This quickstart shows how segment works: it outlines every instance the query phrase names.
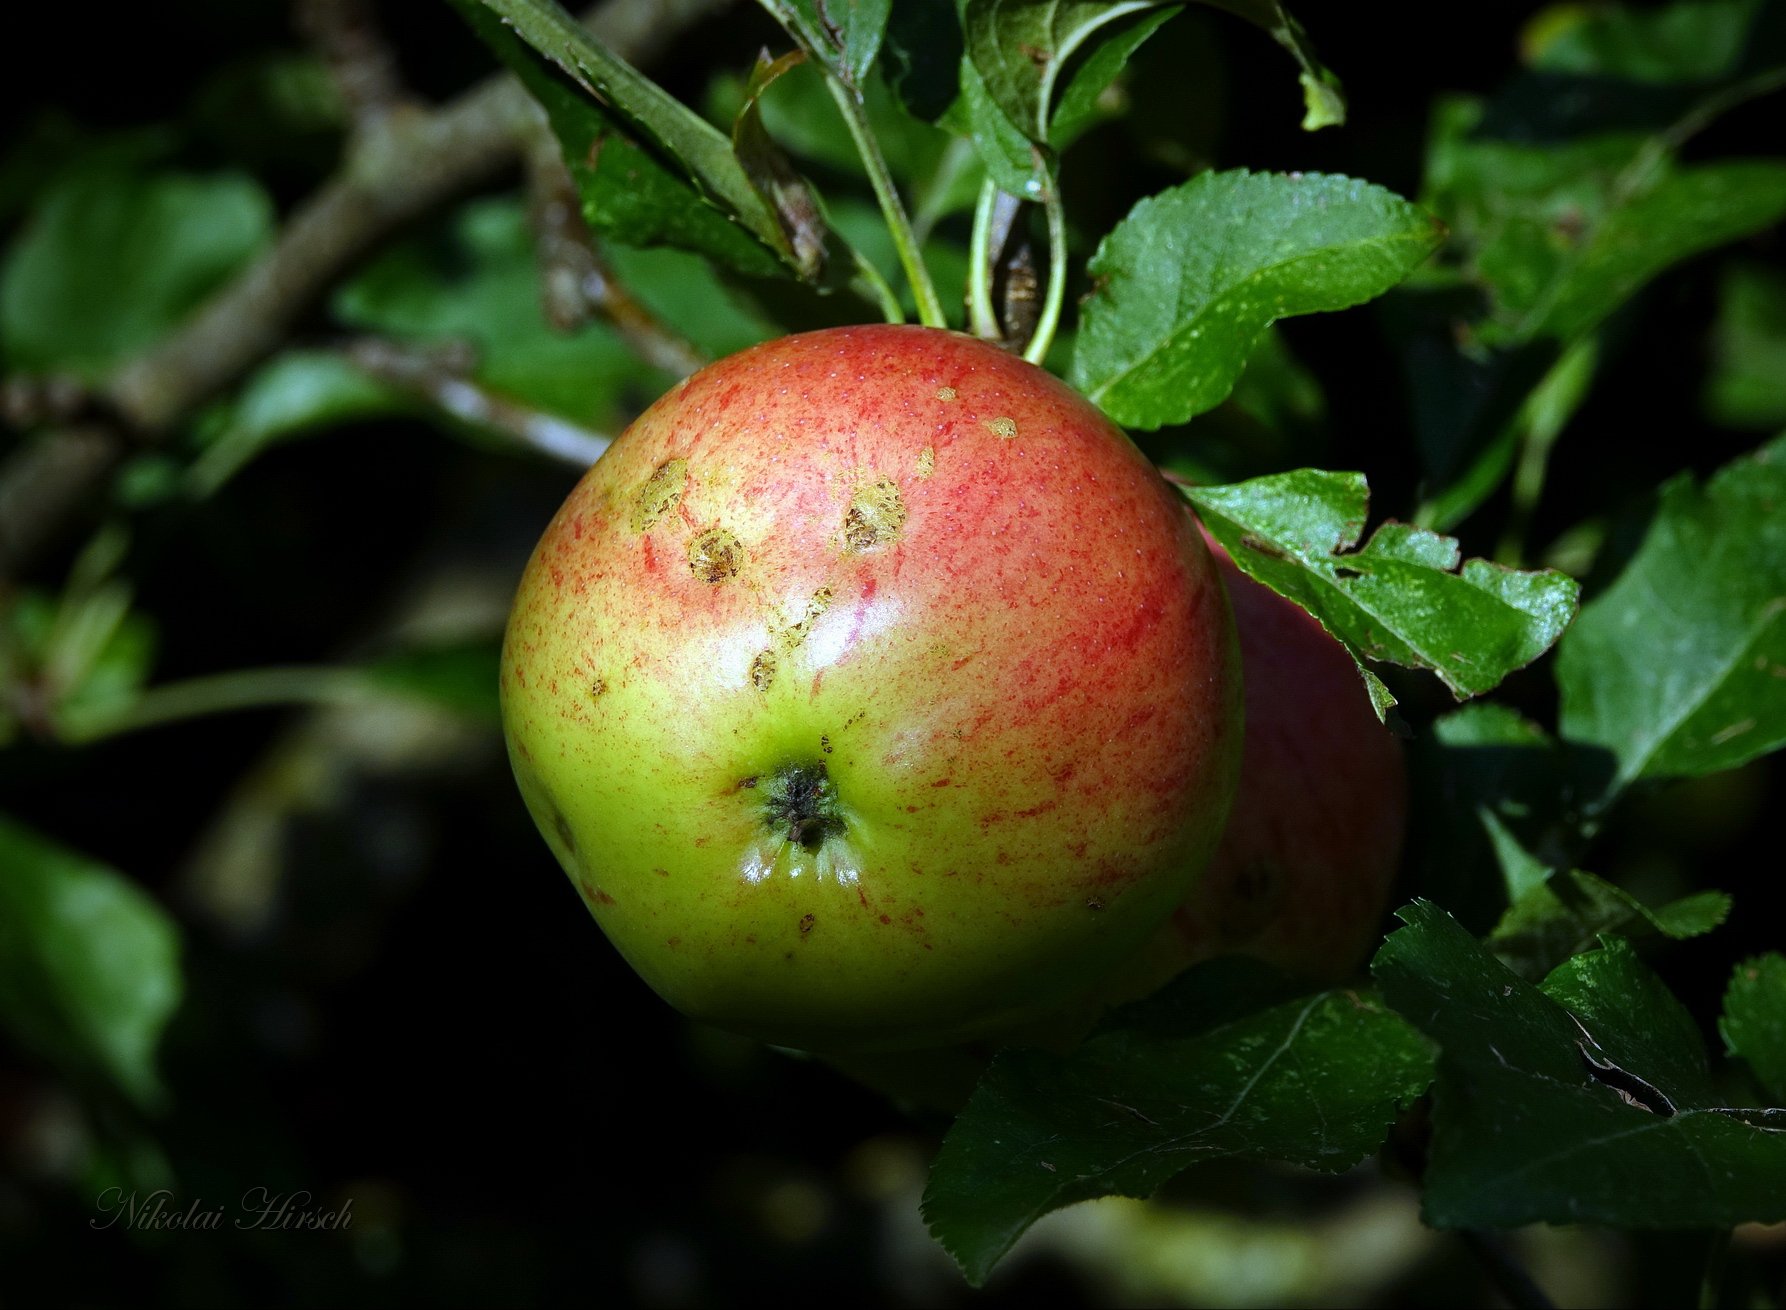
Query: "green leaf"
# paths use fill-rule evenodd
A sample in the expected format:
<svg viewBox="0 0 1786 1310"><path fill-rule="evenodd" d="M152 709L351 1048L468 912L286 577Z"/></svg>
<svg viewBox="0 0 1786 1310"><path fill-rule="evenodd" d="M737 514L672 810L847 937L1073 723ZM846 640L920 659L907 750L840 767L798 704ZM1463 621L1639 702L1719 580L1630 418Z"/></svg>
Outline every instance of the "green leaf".
<svg viewBox="0 0 1786 1310"><path fill-rule="evenodd" d="M52 714L57 718L102 713L133 701L148 680L156 645L154 623L143 614L129 610L130 591L123 583L114 583L88 596L73 621L83 625L99 612L101 628L90 632L91 649L80 653L72 671L60 672L54 649L47 682L53 699ZM67 633L68 604L64 601L62 630Z"/></svg>
<svg viewBox="0 0 1786 1310"><path fill-rule="evenodd" d="M349 326L419 343L467 341L477 350L476 381L490 389L597 430L614 431L675 381L669 374L640 364L621 339L603 323L591 323L568 335L552 331L541 313L535 247L521 204L507 197L472 202L451 217L443 234L398 245L375 260L336 293L332 308L337 319Z"/></svg>
<svg viewBox="0 0 1786 1310"><path fill-rule="evenodd" d="M551 0L450 0L465 19L544 108L584 202L586 219L594 232L634 246L665 244L699 252L758 277L782 275L799 265L792 240L734 152L727 137L606 50Z"/></svg>
<svg viewBox="0 0 1786 1310"><path fill-rule="evenodd" d="M494 725L500 722L498 698L500 647L497 641L476 640L399 650L360 666L360 671L373 687L398 692L439 706L460 715Z"/></svg>
<svg viewBox="0 0 1786 1310"><path fill-rule="evenodd" d="M1702 935L1717 928L1729 914L1732 898L1718 890L1695 893L1653 911L1621 888L1581 870L1560 870L1516 900L1488 938L1488 945L1502 962L1526 979L1540 979L1570 958L1593 949L1599 937L1607 933L1630 939L1657 937L1678 940Z"/></svg>
<svg viewBox="0 0 1786 1310"><path fill-rule="evenodd" d="M900 0L891 10L884 41L884 55L881 66L889 84L912 115L926 122L936 122L958 99L963 38L956 0Z"/></svg>
<svg viewBox="0 0 1786 1310"><path fill-rule="evenodd" d="M1769 227L1786 215L1786 164L1758 161L1735 161L1701 165L1666 173L1628 203L1615 196L1613 206L1573 247L1555 257L1543 293L1518 314L1512 331L1520 340L1546 334L1569 342L1588 332L1665 269L1689 257Z"/></svg>
<svg viewBox="0 0 1786 1310"><path fill-rule="evenodd" d="M826 88L824 71L810 61L788 68L755 102L768 135L790 155L866 183L867 172L851 132ZM880 76L872 72L859 89L868 123L894 177L912 182L915 197L919 180L935 173L955 138L949 133L908 113ZM709 112L722 121L733 121L744 104L747 80L733 76L715 77L707 97ZM974 191L968 190L965 207L971 207Z"/></svg>
<svg viewBox="0 0 1786 1310"><path fill-rule="evenodd" d="M1075 53L1103 34L1105 27L1152 8L1169 8L1168 17L1182 9L1182 3L1162 6L1153 0L966 0L962 13L966 58L982 80L989 99L1030 141L1048 142L1057 85Z"/></svg>
<svg viewBox="0 0 1786 1310"><path fill-rule="evenodd" d="M1591 1040L1578 1043L1598 1075L1609 1072L1601 1066L1610 1063L1644 1085L1627 1089L1653 1105L1645 1089L1660 1092L1674 1108L1717 1105L1703 1041L1695 1020L1655 973L1642 963L1629 941L1612 935L1603 940L1598 950L1568 958L1541 981L1542 992L1565 1007L1589 1032Z"/></svg>
<svg viewBox="0 0 1786 1310"><path fill-rule="evenodd" d="M179 931L170 917L146 894L115 871L0 814L0 1019L18 1039L78 1083L97 1074L143 1106L154 1107L164 1096L154 1067L157 1045L182 996Z"/></svg>
<svg viewBox="0 0 1786 1310"><path fill-rule="evenodd" d="M1305 31L1280 0L1204 0L1265 30L1297 63L1300 70L1299 81L1303 91L1305 110L1302 127L1306 132L1343 124L1346 117L1346 104L1338 77L1317 58Z"/></svg>
<svg viewBox="0 0 1786 1310"><path fill-rule="evenodd" d="M1492 296L1491 311L1480 328L1484 342L1507 347L1545 337L1567 344L1593 329L1664 270L1697 254L1767 227L1786 214L1786 166L1772 161L1723 161L1682 168L1672 164L1665 133L1650 137L1629 130L1534 141L1497 136L1491 104L1450 99L1436 108L1423 202L1451 225L1462 270Z"/></svg>
<svg viewBox="0 0 1786 1310"><path fill-rule="evenodd" d="M1069 380L1121 424L1147 428L1185 421L1214 407L1229 394L1255 341L1274 320L1291 315L1343 309L1382 294L1436 249L1443 231L1430 216L1379 186L1338 176L1253 174L1240 170L1205 174L1141 202L1103 241L1087 267L1096 288L1085 302Z"/></svg>
<svg viewBox="0 0 1786 1310"><path fill-rule="evenodd" d="M75 559L62 594L54 599L40 592L26 592L0 608L0 697L21 707L32 706L55 728L71 716L107 712L134 700L147 679L155 650L155 623L132 606L132 588L116 574L129 546L128 533L115 522L96 533Z"/></svg>
<svg viewBox="0 0 1786 1310"><path fill-rule="evenodd" d="M1108 114L1101 104L1105 93L1121 74L1129 59L1158 29L1182 10L1180 5L1155 8L1118 25L1084 58L1066 67L1066 82L1060 91L1048 125L1047 141L1054 150L1061 151Z"/></svg>
<svg viewBox="0 0 1786 1310"><path fill-rule="evenodd" d="M159 340L265 246L273 230L272 204L256 182L241 176L136 175L115 170L79 171L46 194L0 264L0 358L8 371L64 371L97 381L115 364Z"/></svg>
<svg viewBox="0 0 1786 1310"><path fill-rule="evenodd" d="M1304 435L1325 417L1326 399L1319 378L1292 352L1281 332L1273 328L1261 335L1226 404L1278 436L1287 437Z"/></svg>
<svg viewBox="0 0 1786 1310"><path fill-rule="evenodd" d="M1565 738L1608 749L1619 761L1613 791L1638 778L1693 776L1735 767L1786 743L1786 511L1786 440L1784 435L1721 470L1701 489L1686 474L1667 483L1638 550L1610 587L1584 605L1579 621L1559 647L1557 673L1561 691L1560 729Z"/></svg>
<svg viewBox="0 0 1786 1310"><path fill-rule="evenodd" d="M1006 1050L997 1057L941 1147L923 1203L931 1230L977 1286L1025 1229L1041 1215L1079 1200L1108 1195L1147 1196L1175 1174L1204 1159L1233 1158L1281 1161L1337 1173L1378 1147L1396 1111L1422 1093L1430 1076L1430 1053L1418 1036L1368 995L1343 990L1301 995L1299 986L1254 961L1232 958L1196 966L1151 999L1113 1014L1076 1052L1063 1057L1032 1050Z"/></svg>
<svg viewBox="0 0 1786 1310"><path fill-rule="evenodd" d="M289 350L275 357L252 374L234 398L205 416L198 429L205 447L187 476L187 487L195 497L210 497L247 464L281 439L370 417L400 412L406 407L400 398L332 351Z"/></svg>
<svg viewBox="0 0 1786 1310"><path fill-rule="evenodd" d="M1722 161L1682 170L1675 160L1685 143L1732 109L1786 86L1786 10L1768 0L1644 10L1614 6L1553 9L1525 37L1535 69L1518 75L1491 100L1445 98L1435 107L1422 201L1450 225L1448 304L1409 344L1407 361L1424 461L1434 483L1417 521L1446 531L1493 493L1510 473L1521 433L1513 412L1560 352L1578 345L1662 272L1710 247L1758 231L1782 214L1779 161Z"/></svg>
<svg viewBox="0 0 1786 1310"><path fill-rule="evenodd" d="M1697 1031L1681 1007L1621 941L1568 962L1539 988L1510 971L1437 906L1418 901L1400 913L1408 926L1389 936L1372 967L1388 1003L1441 1047L1433 1104L1433 1134L1424 1178L1423 1217L1441 1228L1503 1228L1538 1222L1599 1224L1633 1228L1721 1227L1786 1218L1786 1113L1725 1108L1713 1104Z"/></svg>
<svg viewBox="0 0 1786 1310"><path fill-rule="evenodd" d="M962 14L967 59L983 79L987 93L1006 117L1034 142L1050 142L1057 102L1064 104L1075 54L1090 50L1090 60L1099 58L1094 43L1116 39L1131 43L1112 68L1107 58L1094 76L1104 76L1100 91L1134 49L1163 21L1183 9L1183 3L1158 0L966 0ZM1303 127L1310 130L1344 121L1345 106L1337 78L1317 62L1303 30L1278 0L1207 0L1215 6L1265 29L1296 58L1301 68L1306 110ZM1137 14L1162 8L1168 11L1137 37L1133 28L1116 36L1111 27Z"/></svg>
<svg viewBox="0 0 1786 1310"><path fill-rule="evenodd" d="M783 333L784 329L753 306L741 300L708 261L687 252L667 248L641 249L615 246L604 252L624 286L665 324L708 355L718 359Z"/></svg>
<svg viewBox="0 0 1786 1310"><path fill-rule="evenodd" d="M861 88L881 48L892 7L892 0L763 0L764 7L801 41L802 45L836 74L849 88Z"/></svg>
<svg viewBox="0 0 1786 1310"><path fill-rule="evenodd" d="M1786 275L1768 265L1745 263L1726 269L1720 284L1719 309L1712 333L1709 372L1705 383L1704 406L1713 422L1733 427L1775 430L1786 425Z"/></svg>
<svg viewBox="0 0 1786 1310"><path fill-rule="evenodd" d="M989 95L976 68L964 58L960 73L960 99L943 122L970 138L992 181L1007 194L1038 202L1047 192L1053 170L1052 155L1018 128Z"/></svg>
<svg viewBox="0 0 1786 1310"><path fill-rule="evenodd" d="M1563 350L1534 384L1526 369L1551 353L1544 349L1494 353L1470 380L1493 390L1508 386L1506 397L1487 396L1471 417L1479 421L1496 415L1497 404L1529 385L1523 401L1453 481L1423 504L1418 522L1443 532L1463 521L1493 495L1513 469L1516 456L1552 447L1587 399L1598 370L1601 352L1599 336L1590 334ZM1460 446L1474 446L1467 429Z"/></svg>
<svg viewBox="0 0 1786 1310"><path fill-rule="evenodd" d="M1557 639L1573 615L1578 585L1554 571L1519 572L1479 559L1462 561L1456 540L1392 521L1382 524L1361 549L1354 550L1366 519L1369 491L1361 474L1301 470L1220 487L1186 488L1201 520L1243 571L1302 606L1360 660L1377 660L1434 671L1459 699L1489 691L1508 674L1538 658Z"/></svg>
<svg viewBox="0 0 1786 1310"><path fill-rule="evenodd" d="M825 262L827 228L817 198L782 149L766 130L757 104L764 91L780 77L807 57L798 50L771 61L763 52L745 85L744 98L731 126L734 151L750 177L754 188L780 219L802 278L810 280L820 276Z"/></svg>
<svg viewBox="0 0 1786 1310"><path fill-rule="evenodd" d="M140 176L175 157L181 144L176 130L164 123L94 132L78 124L61 109L38 109L16 121L0 159L0 220L11 226L77 175Z"/></svg>
<svg viewBox="0 0 1786 1310"><path fill-rule="evenodd" d="M1663 84L1711 82L1728 74L1742 54L1755 17L1768 0L1693 0L1652 9L1620 5L1573 10L1534 54L1532 65L1546 71Z"/></svg>
<svg viewBox="0 0 1786 1310"><path fill-rule="evenodd" d="M1719 1027L1729 1053L1746 1060L1767 1095L1777 1103L1786 1105L1786 955L1775 952L1749 959L1735 967L1725 997Z"/></svg>
<svg viewBox="0 0 1786 1310"><path fill-rule="evenodd" d="M1441 898L1472 925L1487 928L1512 905L1541 887L1553 870L1570 864L1579 833L1582 796L1598 796L1604 780L1587 772L1597 758L1577 759L1540 728L1505 705L1484 700L1439 717L1413 745L1416 760L1410 774L1418 792L1415 861L1427 893Z"/></svg>

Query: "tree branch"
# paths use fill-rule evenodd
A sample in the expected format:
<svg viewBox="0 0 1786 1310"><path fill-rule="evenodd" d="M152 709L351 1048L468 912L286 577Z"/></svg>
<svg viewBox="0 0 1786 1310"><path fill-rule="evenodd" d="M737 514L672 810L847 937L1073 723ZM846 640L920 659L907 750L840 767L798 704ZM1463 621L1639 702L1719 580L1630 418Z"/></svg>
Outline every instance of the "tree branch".
<svg viewBox="0 0 1786 1310"><path fill-rule="evenodd" d="M476 362L470 350L460 347L417 348L375 337L356 340L342 350L344 357L368 375L418 399L450 417L504 434L522 445L581 469L589 467L606 449L611 438L479 386L468 376Z"/></svg>
<svg viewBox="0 0 1786 1310"><path fill-rule="evenodd" d="M296 26L326 64L357 130L367 130L409 98L398 70L396 58L380 31L369 0L296 0L294 11Z"/></svg>
<svg viewBox="0 0 1786 1310"><path fill-rule="evenodd" d="M357 260L406 224L512 165L532 128L532 101L515 80L505 75L488 80L434 112L392 113L351 145L343 169L295 211L271 250L221 291L182 328L119 371L106 390L113 405L132 424L150 433L159 433L218 392L278 346L300 315ZM729 0L609 0L587 18L600 41L631 62L644 63L663 51L685 27L723 7Z"/></svg>
<svg viewBox="0 0 1786 1310"><path fill-rule="evenodd" d="M126 446L115 428L97 423L58 427L19 444L0 459L0 604L4 604L7 581L21 571L26 562L58 536L60 525L81 508L96 485L105 479L121 460Z"/></svg>
<svg viewBox="0 0 1786 1310"><path fill-rule="evenodd" d="M95 396L82 395L80 403L96 402L114 418L110 431L84 426L53 430L8 452L0 467L0 587L59 535L58 528L110 474L134 437L154 441L280 346L303 314L356 263L409 223L511 167L537 127L533 101L512 77L500 73L433 111L400 105L351 137L341 169L294 210L271 248L212 297L185 325L121 367ZM583 16L600 41L635 65L647 64L666 50L687 27L727 6L732 0L608 0Z"/></svg>
<svg viewBox="0 0 1786 1310"><path fill-rule="evenodd" d="M569 331L587 321L593 309L609 322L642 360L677 376L687 376L708 362L706 355L665 323L627 290L597 249L581 213L581 199L556 143L542 118L527 149L526 164L530 210L540 268L542 306L546 319L556 330Z"/></svg>

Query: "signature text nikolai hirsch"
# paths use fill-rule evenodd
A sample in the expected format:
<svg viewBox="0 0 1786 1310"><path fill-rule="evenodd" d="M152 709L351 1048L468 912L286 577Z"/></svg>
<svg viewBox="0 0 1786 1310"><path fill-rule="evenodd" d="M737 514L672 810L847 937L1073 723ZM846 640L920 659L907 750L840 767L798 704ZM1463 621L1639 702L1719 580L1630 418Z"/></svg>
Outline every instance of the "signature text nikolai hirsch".
<svg viewBox="0 0 1786 1310"><path fill-rule="evenodd" d="M166 1187L144 1193L115 1186L102 1191L96 1204L99 1214L89 1221L92 1228L101 1230L117 1227L147 1231L212 1231L224 1229L301 1231L344 1230L352 1224L352 1197L333 1208L317 1207L310 1191L275 1192L263 1187L250 1188L235 1207L207 1204L199 1197L182 1207L172 1191Z"/></svg>

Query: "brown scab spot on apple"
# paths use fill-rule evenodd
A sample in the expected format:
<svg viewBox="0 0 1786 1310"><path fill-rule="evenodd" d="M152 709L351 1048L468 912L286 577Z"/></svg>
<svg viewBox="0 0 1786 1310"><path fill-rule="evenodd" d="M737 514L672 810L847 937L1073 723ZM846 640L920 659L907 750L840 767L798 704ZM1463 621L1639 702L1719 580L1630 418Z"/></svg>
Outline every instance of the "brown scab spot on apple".
<svg viewBox="0 0 1786 1310"><path fill-rule="evenodd" d="M597 701L608 691L608 685L605 679L598 676L592 682L590 686L590 698Z"/></svg>
<svg viewBox="0 0 1786 1310"><path fill-rule="evenodd" d="M842 534L846 550L855 553L865 552L885 545L896 539L907 518L907 512L898 485L884 475L862 485L854 493L844 519Z"/></svg>
<svg viewBox="0 0 1786 1310"><path fill-rule="evenodd" d="M1086 908L1094 912L1101 911L1105 908L1103 900L1097 897L1089 897L1086 902Z"/></svg>
<svg viewBox="0 0 1786 1310"><path fill-rule="evenodd" d="M823 754L833 754L833 746L829 735L822 734L820 740L820 749Z"/></svg>
<svg viewBox="0 0 1786 1310"><path fill-rule="evenodd" d="M636 494L629 523L635 532L645 532L660 518L679 503L685 491L688 475L687 460L675 457L659 465Z"/></svg>
<svg viewBox="0 0 1786 1310"><path fill-rule="evenodd" d="M926 445L920 452L916 461L916 475L919 480L928 480L934 473L936 458L934 448Z"/></svg>
<svg viewBox="0 0 1786 1310"><path fill-rule="evenodd" d="M1015 420L1009 417L996 417L984 421L984 426L997 437L1008 440L1016 437L1018 433L1018 426Z"/></svg>
<svg viewBox="0 0 1786 1310"><path fill-rule="evenodd" d="M833 598L833 591L827 587L822 587L815 591L809 600L800 619L783 629L779 635L779 643L784 651L790 652L802 644L818 620L828 609Z"/></svg>
<svg viewBox="0 0 1786 1310"><path fill-rule="evenodd" d="M745 549L735 534L722 527L713 527L699 534L689 543L688 556L691 570L698 579L713 585L720 585L736 577L742 569L745 559Z"/></svg>
<svg viewBox="0 0 1786 1310"><path fill-rule="evenodd" d="M777 659L775 652L770 649L765 649L756 655L750 666L750 675L753 685L760 691L767 691L773 683L776 671Z"/></svg>
<svg viewBox="0 0 1786 1310"><path fill-rule="evenodd" d="M938 400L945 402L953 402L957 397L956 389L950 386L942 386L937 389L935 395Z"/></svg>
<svg viewBox="0 0 1786 1310"><path fill-rule="evenodd" d="M809 912L800 919L798 925L798 930L802 938L810 934L816 922L816 916Z"/></svg>

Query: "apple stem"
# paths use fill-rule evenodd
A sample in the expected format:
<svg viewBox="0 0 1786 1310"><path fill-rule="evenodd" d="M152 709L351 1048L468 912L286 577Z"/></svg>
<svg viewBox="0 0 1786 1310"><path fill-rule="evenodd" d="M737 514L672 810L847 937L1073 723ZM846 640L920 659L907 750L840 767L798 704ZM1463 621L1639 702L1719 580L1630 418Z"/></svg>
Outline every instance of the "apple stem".
<svg viewBox="0 0 1786 1310"><path fill-rule="evenodd" d="M861 295L878 303L887 322L900 325L906 321L904 311L894 290L887 280L868 258L855 248L851 248L857 271L851 284Z"/></svg>
<svg viewBox="0 0 1786 1310"><path fill-rule="evenodd" d="M1024 353L1025 361L1042 366L1052 343L1059 323L1067 278L1067 249L1064 207L1060 194L1058 175L1050 175L1043 196L1049 242L1048 286L1042 310L1033 335Z"/></svg>
<svg viewBox="0 0 1786 1310"><path fill-rule="evenodd" d="M969 311L972 333L982 339L997 343L1003 338L991 298L992 270L991 231L999 190L994 182L988 178L981 187L975 209L970 244Z"/></svg>
<svg viewBox="0 0 1786 1310"><path fill-rule="evenodd" d="M920 246L894 184L889 168L870 127L859 94L827 70L824 80L850 131L868 174L915 298L920 322L934 328L947 328L947 320L937 291L922 258Z"/></svg>

